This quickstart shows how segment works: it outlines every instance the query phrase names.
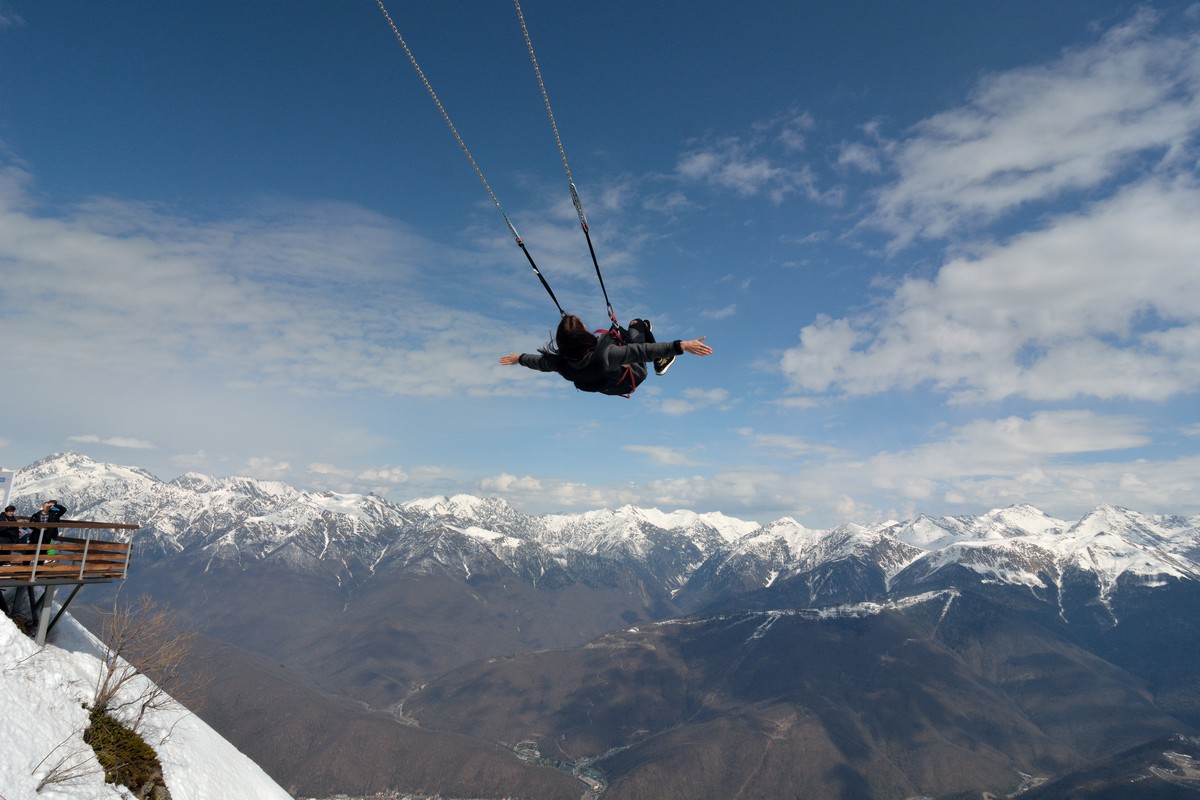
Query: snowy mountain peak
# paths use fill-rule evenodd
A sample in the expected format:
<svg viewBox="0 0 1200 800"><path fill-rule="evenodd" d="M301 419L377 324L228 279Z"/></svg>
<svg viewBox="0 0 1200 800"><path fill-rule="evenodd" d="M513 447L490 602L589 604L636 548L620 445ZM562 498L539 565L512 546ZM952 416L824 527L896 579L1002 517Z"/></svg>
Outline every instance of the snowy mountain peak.
<svg viewBox="0 0 1200 800"><path fill-rule="evenodd" d="M1052 517L1033 506L1026 504L1019 504L1005 508L993 510L982 516L979 521L985 531L993 532L1004 535L1039 534L1060 531L1066 528L1067 523Z"/></svg>
<svg viewBox="0 0 1200 800"><path fill-rule="evenodd" d="M174 479L170 483L183 489L191 491L200 492L212 491L220 486L220 481L213 477L194 472L189 472L181 475Z"/></svg>
<svg viewBox="0 0 1200 800"><path fill-rule="evenodd" d="M61 499L76 517L143 524L136 537L141 558L182 554L246 563L270 559L287 563L292 569L330 573L339 583L363 581L382 571L444 568L446 574L474 574L505 568L520 576L541 576L552 570L562 580L592 581L601 563L634 570L673 595L694 579L727 581L729 574L744 570L746 577L724 585L763 586L816 570L861 569L870 564L875 577L862 579L858 591L904 574L911 583L932 580L938 573L962 575L963 568L983 580L1027 586L1048 586L1073 569L1088 573L1108 592L1127 573L1151 582L1167 578L1200 580L1200 518L1156 516L1108 505L1098 506L1072 526L1028 505L1016 505L975 516L919 516L907 522L841 525L826 530L810 529L788 516L762 526L720 514L627 507L534 517L517 512L505 500L463 494L397 503L372 495L303 492L278 482L243 477L217 478L190 472L166 484L142 470L97 462L77 454L57 454L18 472L14 498L22 510L40 496Z"/></svg>

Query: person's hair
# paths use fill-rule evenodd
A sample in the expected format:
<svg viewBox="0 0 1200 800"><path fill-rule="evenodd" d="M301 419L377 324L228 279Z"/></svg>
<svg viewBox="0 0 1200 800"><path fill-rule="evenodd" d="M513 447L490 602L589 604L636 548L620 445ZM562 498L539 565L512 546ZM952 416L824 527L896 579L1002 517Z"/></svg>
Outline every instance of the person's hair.
<svg viewBox="0 0 1200 800"><path fill-rule="evenodd" d="M580 360L596 347L598 339L587 327L581 319L574 315L564 315L557 328L554 339L537 352L544 356L554 369L559 370L569 362Z"/></svg>

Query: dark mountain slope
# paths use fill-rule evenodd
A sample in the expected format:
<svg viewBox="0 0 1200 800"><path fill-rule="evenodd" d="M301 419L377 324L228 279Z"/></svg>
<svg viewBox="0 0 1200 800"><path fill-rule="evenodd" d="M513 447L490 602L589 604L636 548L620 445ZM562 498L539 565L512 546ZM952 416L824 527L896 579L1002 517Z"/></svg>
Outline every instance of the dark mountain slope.
<svg viewBox="0 0 1200 800"><path fill-rule="evenodd" d="M609 797L706 798L788 796L897 798L971 791L1015 791L1023 773L1049 775L1117 749L1187 727L1159 711L1132 675L1091 655L1040 626L1010 620L999 607L982 598L945 593L905 607L863 616L804 613L745 613L677 621L609 635L581 649L528 654L514 659L467 666L431 683L405 703L405 710L425 728L468 733L497 742L537 741L542 752L567 760L594 759L610 779Z"/></svg>
<svg viewBox="0 0 1200 800"><path fill-rule="evenodd" d="M1200 738L1176 735L1154 740L1087 765L1019 795L1020 800L1193 800L1200 795Z"/></svg>

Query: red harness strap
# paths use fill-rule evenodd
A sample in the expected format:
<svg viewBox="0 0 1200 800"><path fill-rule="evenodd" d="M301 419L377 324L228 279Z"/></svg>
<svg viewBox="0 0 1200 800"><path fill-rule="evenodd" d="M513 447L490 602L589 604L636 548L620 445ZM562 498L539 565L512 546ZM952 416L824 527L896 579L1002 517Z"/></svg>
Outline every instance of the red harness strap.
<svg viewBox="0 0 1200 800"><path fill-rule="evenodd" d="M630 387L628 393L624 393L619 395L613 395L629 399L638 386L635 375L630 364L625 364L617 382L618 387L622 384L627 383ZM613 326L607 330L602 329L594 331L597 336L608 333L618 346L623 346L623 338L620 327L614 322Z"/></svg>

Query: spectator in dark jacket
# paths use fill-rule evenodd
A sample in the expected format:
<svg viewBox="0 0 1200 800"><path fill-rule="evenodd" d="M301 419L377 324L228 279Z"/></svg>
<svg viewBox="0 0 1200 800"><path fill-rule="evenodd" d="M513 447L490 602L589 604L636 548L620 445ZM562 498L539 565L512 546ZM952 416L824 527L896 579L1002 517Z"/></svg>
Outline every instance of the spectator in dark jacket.
<svg viewBox="0 0 1200 800"><path fill-rule="evenodd" d="M16 526L10 527L0 527L0 543L14 544L19 543L21 535L21 528ZM12 505L8 505L2 514L0 514L0 522L15 522L19 520L15 514L16 508Z"/></svg>
<svg viewBox="0 0 1200 800"><path fill-rule="evenodd" d="M48 500L43 502L41 510L31 515L30 520L31 524L35 525L39 523L54 522L60 520L67 510L54 500ZM58 529L53 527L40 528L33 527L29 542L35 544L39 542L44 545L49 545L58 534Z"/></svg>
<svg viewBox="0 0 1200 800"><path fill-rule="evenodd" d="M15 526L0 527L0 565L6 565L12 563L7 557L12 555L11 549L1 546L8 544L19 544L22 540L22 528ZM16 508L12 505L8 505L0 516L0 521L7 522L16 522L20 519L15 514ZM7 607L3 601L3 593L0 591L0 610L7 614Z"/></svg>

